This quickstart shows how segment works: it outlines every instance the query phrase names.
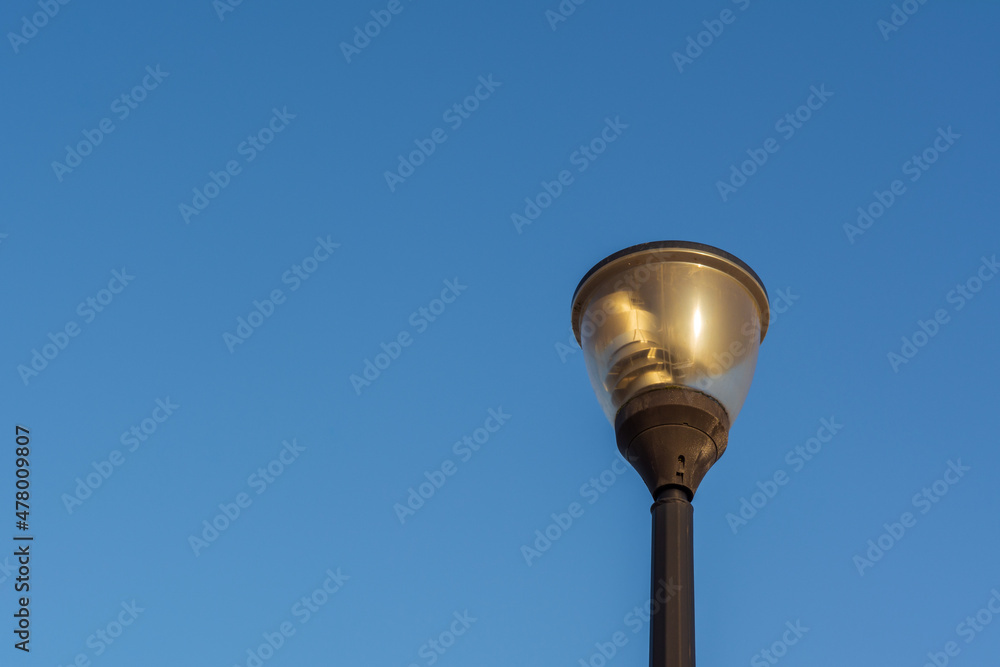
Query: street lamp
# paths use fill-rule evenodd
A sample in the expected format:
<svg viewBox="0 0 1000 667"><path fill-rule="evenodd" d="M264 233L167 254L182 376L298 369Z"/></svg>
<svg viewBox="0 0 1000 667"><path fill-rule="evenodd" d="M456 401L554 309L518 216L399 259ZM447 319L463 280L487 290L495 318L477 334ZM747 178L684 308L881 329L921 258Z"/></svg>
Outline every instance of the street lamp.
<svg viewBox="0 0 1000 667"><path fill-rule="evenodd" d="M652 493L652 599L661 597L657 586L669 585L669 597L650 618L650 667L695 667L693 571L692 500L702 478L725 451L729 429L741 409L753 377L759 346L766 333L769 317L768 297L762 281L746 263L716 247L690 242L666 241L637 245L611 255L592 268L579 283L572 301L572 329L584 352L586 366L598 400L615 428L619 451L631 463Z"/></svg>

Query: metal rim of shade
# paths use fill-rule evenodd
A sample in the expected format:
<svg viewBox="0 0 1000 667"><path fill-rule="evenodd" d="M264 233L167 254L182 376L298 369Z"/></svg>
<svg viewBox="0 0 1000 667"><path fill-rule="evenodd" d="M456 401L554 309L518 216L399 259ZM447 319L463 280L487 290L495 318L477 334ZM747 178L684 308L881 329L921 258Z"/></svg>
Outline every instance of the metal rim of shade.
<svg viewBox="0 0 1000 667"><path fill-rule="evenodd" d="M617 252L600 261L587 272L579 283L574 293L572 303L572 326L577 342L581 342L580 328L584 305L591 293L600 283L603 277L621 268L641 264L636 260L645 255L655 255L658 261L692 263L720 270L735 279L746 288L757 304L761 318L761 342L763 341L769 324L769 299L763 281L747 264L734 255L710 245L683 241L660 241L635 245Z"/></svg>

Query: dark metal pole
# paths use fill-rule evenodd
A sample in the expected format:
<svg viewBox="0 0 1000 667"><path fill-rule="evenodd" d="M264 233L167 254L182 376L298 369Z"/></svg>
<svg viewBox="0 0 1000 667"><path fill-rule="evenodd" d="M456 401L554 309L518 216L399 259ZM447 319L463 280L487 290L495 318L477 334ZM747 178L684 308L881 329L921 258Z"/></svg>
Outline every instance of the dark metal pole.
<svg viewBox="0 0 1000 667"><path fill-rule="evenodd" d="M722 405L706 394L683 387L666 387L638 394L619 409L615 419L616 438L619 451L633 466L642 478L655 501L652 507L652 562L650 640L650 667L695 667L693 540L693 512L691 501L706 473L724 452L728 439L729 417Z"/></svg>
<svg viewBox="0 0 1000 667"><path fill-rule="evenodd" d="M693 509L686 490L676 487L666 487L658 495L652 507L652 562L650 640L650 667L695 667L694 589L693 548Z"/></svg>

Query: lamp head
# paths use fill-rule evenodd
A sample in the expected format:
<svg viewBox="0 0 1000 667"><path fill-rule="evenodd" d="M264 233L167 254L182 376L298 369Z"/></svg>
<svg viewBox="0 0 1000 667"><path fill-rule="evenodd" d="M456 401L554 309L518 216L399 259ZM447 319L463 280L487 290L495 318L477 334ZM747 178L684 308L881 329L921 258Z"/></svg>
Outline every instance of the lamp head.
<svg viewBox="0 0 1000 667"><path fill-rule="evenodd" d="M666 486L682 487L692 498L702 477L725 449L729 429L743 405L753 377L759 346L766 333L769 317L768 296L760 278L742 260L711 246L691 242L667 241L636 245L609 256L591 269L580 282L573 297L572 318L573 331L582 348L591 382L608 419L615 425L620 451L642 476L654 497Z"/></svg>

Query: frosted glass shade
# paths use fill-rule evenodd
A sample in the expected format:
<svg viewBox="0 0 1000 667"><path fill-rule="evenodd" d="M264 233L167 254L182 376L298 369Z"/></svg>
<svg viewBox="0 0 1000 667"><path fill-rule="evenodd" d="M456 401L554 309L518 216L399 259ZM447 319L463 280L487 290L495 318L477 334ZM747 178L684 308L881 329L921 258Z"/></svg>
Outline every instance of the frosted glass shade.
<svg viewBox="0 0 1000 667"><path fill-rule="evenodd" d="M683 386L708 394L724 407L732 424L743 405L753 378L759 347L766 333L770 305L761 279L741 260L717 248L695 243L669 241L637 245L610 256L590 270L578 286L573 301L572 320L574 333L584 352L587 370L598 400L612 424L619 409L635 395L661 387Z"/></svg>

